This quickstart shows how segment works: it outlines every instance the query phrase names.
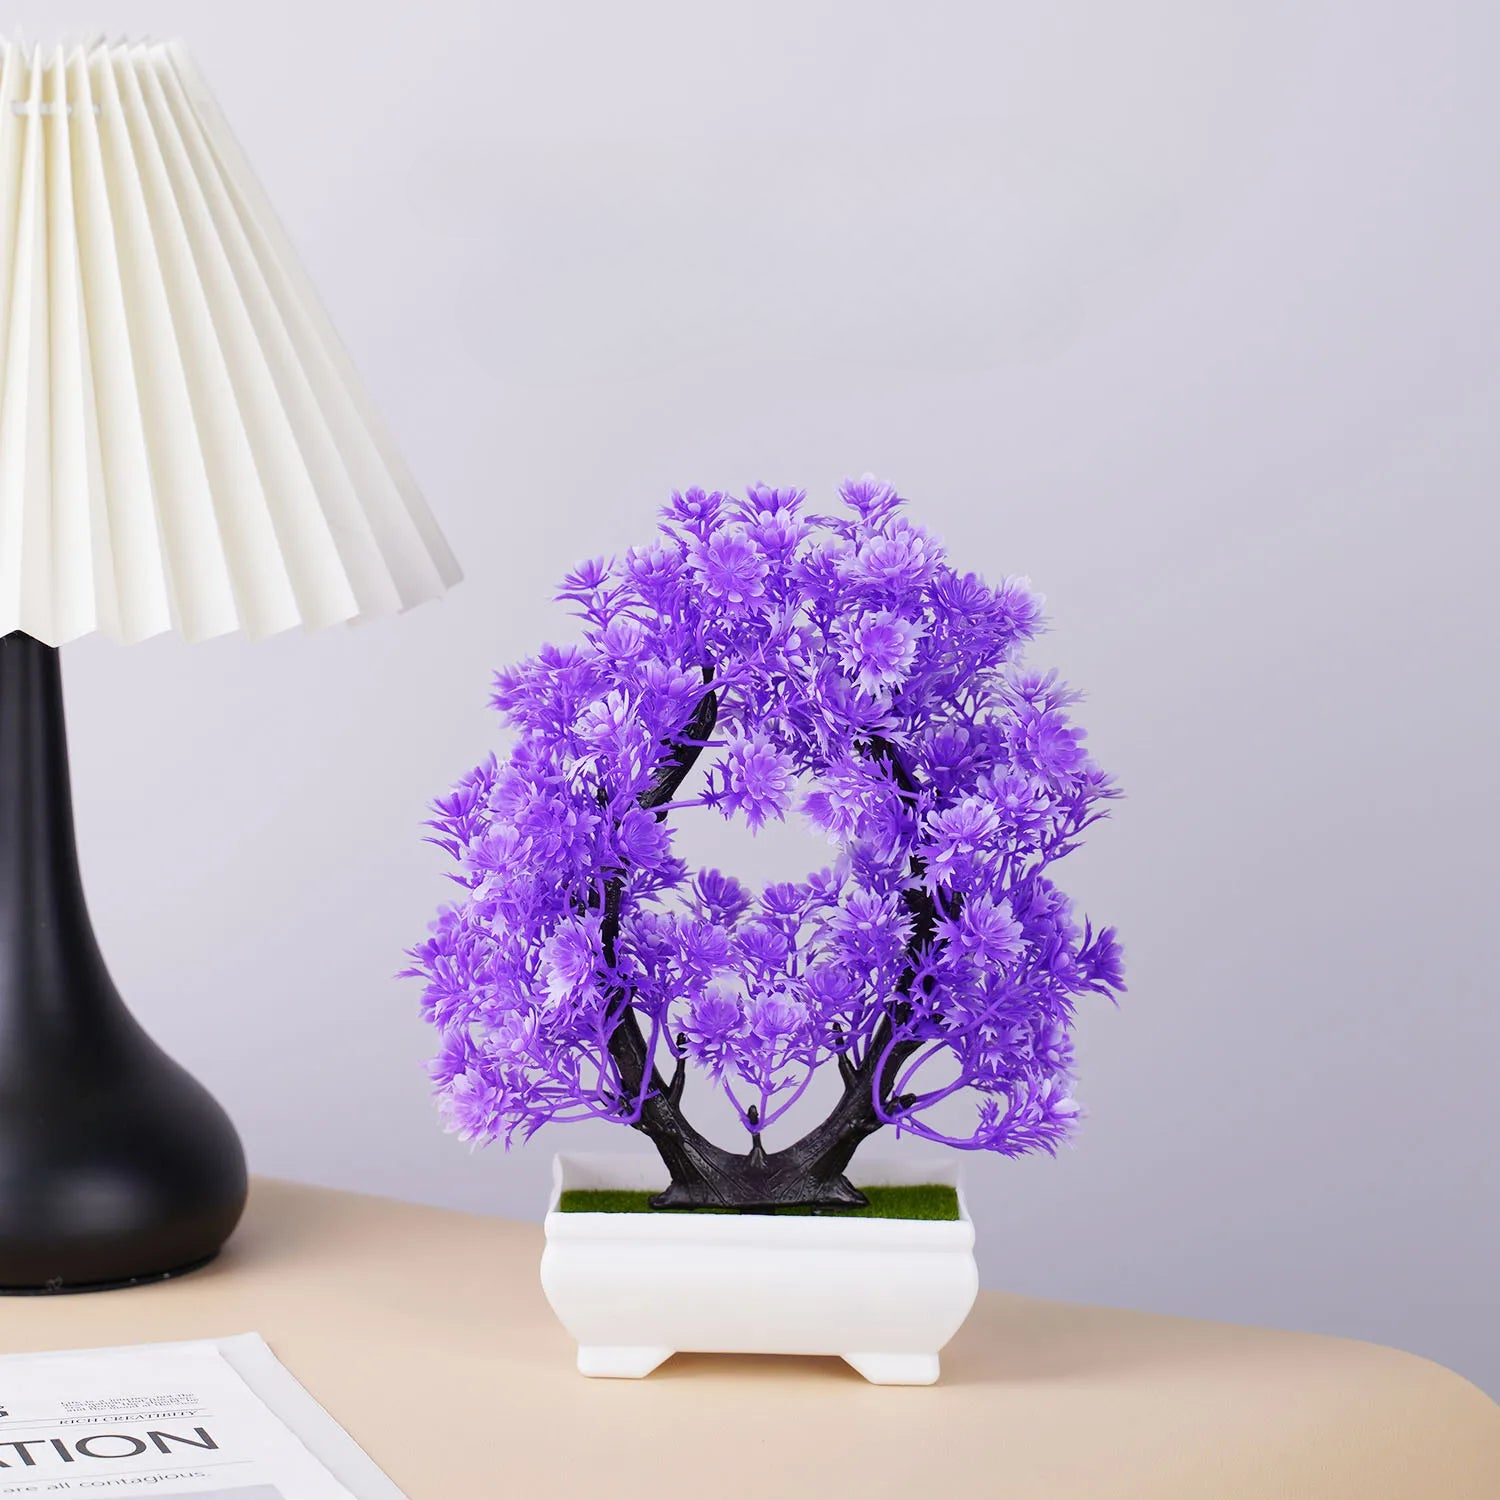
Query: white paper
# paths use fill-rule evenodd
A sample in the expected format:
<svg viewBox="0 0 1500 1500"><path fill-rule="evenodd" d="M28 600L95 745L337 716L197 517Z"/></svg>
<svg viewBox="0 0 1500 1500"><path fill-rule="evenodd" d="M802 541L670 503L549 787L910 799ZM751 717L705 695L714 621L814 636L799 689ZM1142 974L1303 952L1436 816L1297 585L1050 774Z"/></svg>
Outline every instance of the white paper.
<svg viewBox="0 0 1500 1500"><path fill-rule="evenodd" d="M404 1500L394 1485L285 1369L256 1334L231 1339L87 1351L0 1356L0 1497L120 1495L198 1500Z"/></svg>

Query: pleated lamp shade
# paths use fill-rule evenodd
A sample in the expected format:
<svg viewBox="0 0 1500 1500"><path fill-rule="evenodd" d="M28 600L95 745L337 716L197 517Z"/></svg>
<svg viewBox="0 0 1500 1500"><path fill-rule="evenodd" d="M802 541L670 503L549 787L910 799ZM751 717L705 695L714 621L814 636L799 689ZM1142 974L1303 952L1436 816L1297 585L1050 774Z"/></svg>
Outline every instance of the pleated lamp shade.
<svg viewBox="0 0 1500 1500"><path fill-rule="evenodd" d="M52 646L96 630L129 642L174 629L192 641L242 629L253 636L390 614L437 596L460 577L454 558L375 411L252 171L180 42L34 48L0 41L0 637L16 629Z"/></svg>

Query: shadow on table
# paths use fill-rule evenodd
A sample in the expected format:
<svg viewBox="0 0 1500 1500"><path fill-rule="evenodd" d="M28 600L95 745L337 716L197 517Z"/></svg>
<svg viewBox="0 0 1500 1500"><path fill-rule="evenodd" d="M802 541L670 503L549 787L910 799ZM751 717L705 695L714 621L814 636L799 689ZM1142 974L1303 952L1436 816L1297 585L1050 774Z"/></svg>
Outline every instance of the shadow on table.
<svg viewBox="0 0 1500 1500"><path fill-rule="evenodd" d="M1081 1382L1158 1367L1210 1369L1227 1361L1253 1357L1259 1346L1286 1337L1259 1330L1115 1310L987 1296L942 1354L942 1377L937 1387ZM839 1358L817 1356L678 1354L650 1376L650 1380L761 1379L778 1382L799 1373L806 1378L862 1386L865 1380Z"/></svg>

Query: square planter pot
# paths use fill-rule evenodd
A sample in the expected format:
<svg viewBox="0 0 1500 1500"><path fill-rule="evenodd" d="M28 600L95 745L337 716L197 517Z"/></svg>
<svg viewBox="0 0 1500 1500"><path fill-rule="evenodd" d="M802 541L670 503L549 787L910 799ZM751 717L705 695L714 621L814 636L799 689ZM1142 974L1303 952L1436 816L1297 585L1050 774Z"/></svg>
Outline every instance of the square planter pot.
<svg viewBox="0 0 1500 1500"><path fill-rule="evenodd" d="M543 1288L557 1316L578 1344L578 1369L587 1376L642 1378L677 1351L839 1355L874 1384L930 1384L939 1377L939 1352L966 1319L978 1292L973 1226L960 1189L958 1221L687 1213L560 1213L561 1193L575 1189L664 1189L668 1182L661 1162L643 1155L557 1155L541 1271ZM941 1183L960 1186L953 1164L860 1162L849 1175L860 1186Z"/></svg>

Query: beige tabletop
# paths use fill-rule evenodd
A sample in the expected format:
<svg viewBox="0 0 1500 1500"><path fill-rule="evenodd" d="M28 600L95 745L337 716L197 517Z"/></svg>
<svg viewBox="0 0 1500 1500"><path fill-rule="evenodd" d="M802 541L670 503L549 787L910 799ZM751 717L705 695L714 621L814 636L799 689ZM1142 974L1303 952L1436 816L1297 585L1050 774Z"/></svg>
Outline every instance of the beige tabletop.
<svg viewBox="0 0 1500 1500"><path fill-rule="evenodd" d="M257 1333L414 1500L727 1497L782 1500L822 1497L1031 1500L1500 1500L1500 1407L1458 1376L1412 1355L1355 1342L985 1294L944 1356L942 1382L930 1388L871 1387L839 1360L679 1355L643 1382L589 1381L573 1370L574 1348L552 1317L538 1285L538 1227L263 1180L256 1183L245 1223L218 1264L180 1281L124 1292L65 1298L0 1299L0 1353Z"/></svg>

